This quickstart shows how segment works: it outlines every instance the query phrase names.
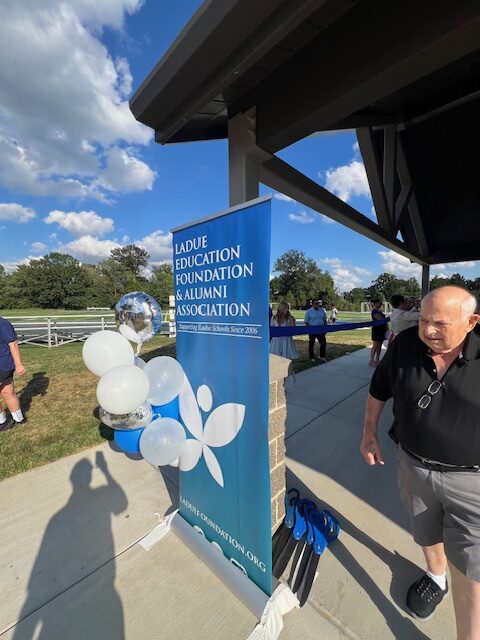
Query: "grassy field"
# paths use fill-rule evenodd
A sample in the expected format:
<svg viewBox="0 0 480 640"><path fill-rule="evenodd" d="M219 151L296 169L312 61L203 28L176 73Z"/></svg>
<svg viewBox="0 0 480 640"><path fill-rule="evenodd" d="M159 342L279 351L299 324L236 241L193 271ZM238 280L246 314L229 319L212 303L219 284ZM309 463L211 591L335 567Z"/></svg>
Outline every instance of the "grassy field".
<svg viewBox="0 0 480 640"><path fill-rule="evenodd" d="M338 320L341 321L357 322L368 321L372 319L370 313L351 312L345 311L340 311L339 313ZM298 320L303 320L306 312L306 310L292 310L292 315ZM328 319L330 316L330 310L326 309Z"/></svg>
<svg viewBox="0 0 480 640"><path fill-rule="evenodd" d="M0 479L5 478L93 446L112 436L114 432L100 423L96 415L97 402L95 392L98 379L85 368L81 355L82 343L73 343L51 349L28 345L21 346L22 357L28 373L21 379L15 379L16 390L21 399L22 408L29 421L26 425L4 432L0 432ZM370 330L353 330L327 335L327 358L336 358L370 344ZM146 360L159 355L175 355L175 341L165 336L158 336L144 346L141 356ZM299 336L295 341L299 357L294 363L294 370L298 372L319 364L310 362L308 354L308 336Z"/></svg>

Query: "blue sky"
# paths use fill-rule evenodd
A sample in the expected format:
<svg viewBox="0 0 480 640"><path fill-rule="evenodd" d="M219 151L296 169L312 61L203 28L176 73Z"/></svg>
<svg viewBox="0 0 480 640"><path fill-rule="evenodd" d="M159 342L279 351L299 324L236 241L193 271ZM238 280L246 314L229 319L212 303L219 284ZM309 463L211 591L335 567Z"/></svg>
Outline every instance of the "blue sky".
<svg viewBox="0 0 480 640"><path fill-rule="evenodd" d="M201 3L200 0L163 1L147 0L21 0L3 0L0 9L0 250L0 262L10 272L19 265L54 250L69 252L83 262L97 263L108 256L112 248L133 242L147 248L154 264L171 259L170 228L228 207L227 176L227 145L225 141L162 146L153 143L153 132L135 121L128 108L128 100ZM386 270L401 277L419 276L420 268L402 257L276 193L273 202L272 261L290 248L299 249L331 273L339 292L368 284ZM375 219L362 161L353 132L310 137L279 153L281 157L368 216ZM471 279L480 275L479 262L438 266L432 268L432 275L459 272Z"/></svg>

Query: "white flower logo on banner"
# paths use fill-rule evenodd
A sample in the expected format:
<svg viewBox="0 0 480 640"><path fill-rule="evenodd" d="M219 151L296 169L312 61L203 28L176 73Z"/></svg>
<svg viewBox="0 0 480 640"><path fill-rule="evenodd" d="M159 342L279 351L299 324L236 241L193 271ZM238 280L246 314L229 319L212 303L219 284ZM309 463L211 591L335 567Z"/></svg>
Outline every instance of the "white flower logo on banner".
<svg viewBox="0 0 480 640"><path fill-rule="evenodd" d="M211 447L221 447L226 445L234 439L242 427L245 413L245 406L237 403L226 403L215 408L208 416L204 428L199 408L207 413L211 410L213 403L213 397L210 388L206 385L201 385L198 389L196 398L188 379L185 375L183 388L179 395L179 403L180 415L186 427L194 438L186 441L183 451L179 459L179 468L183 471L190 471L197 465L203 455L207 468L214 479L222 488L224 484L223 474L219 463Z"/></svg>

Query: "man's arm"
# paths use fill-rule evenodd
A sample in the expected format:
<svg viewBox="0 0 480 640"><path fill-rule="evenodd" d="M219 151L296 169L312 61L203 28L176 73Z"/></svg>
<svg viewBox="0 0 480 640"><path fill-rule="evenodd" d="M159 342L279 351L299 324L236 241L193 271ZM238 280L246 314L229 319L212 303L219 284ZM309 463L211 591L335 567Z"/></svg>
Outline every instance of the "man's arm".
<svg viewBox="0 0 480 640"><path fill-rule="evenodd" d="M309 311L307 310L306 314L305 312L304 320L305 326L309 326Z"/></svg>
<svg viewBox="0 0 480 640"><path fill-rule="evenodd" d="M360 451L366 462L370 465L374 465L377 463L384 465L379 441L377 435L377 428L379 419L386 402L375 399L372 395L368 394L365 412L363 436L360 447Z"/></svg>
<svg viewBox="0 0 480 640"><path fill-rule="evenodd" d="M15 366L15 373L20 376L22 376L27 372L21 360L20 351L19 346L16 341L14 341L9 343L9 347Z"/></svg>

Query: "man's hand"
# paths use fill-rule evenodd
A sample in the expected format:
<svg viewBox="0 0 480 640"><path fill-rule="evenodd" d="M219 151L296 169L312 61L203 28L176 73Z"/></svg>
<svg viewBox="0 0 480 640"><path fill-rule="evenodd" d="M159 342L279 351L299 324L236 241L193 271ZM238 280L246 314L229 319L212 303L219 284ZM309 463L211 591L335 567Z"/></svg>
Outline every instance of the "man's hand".
<svg viewBox="0 0 480 640"><path fill-rule="evenodd" d="M380 444L378 438L373 436L368 438L364 437L361 442L360 451L367 464L372 465L379 464L384 465Z"/></svg>
<svg viewBox="0 0 480 640"><path fill-rule="evenodd" d="M15 374L20 377L26 374L26 369L23 364L20 363L20 364L16 366L15 370Z"/></svg>

